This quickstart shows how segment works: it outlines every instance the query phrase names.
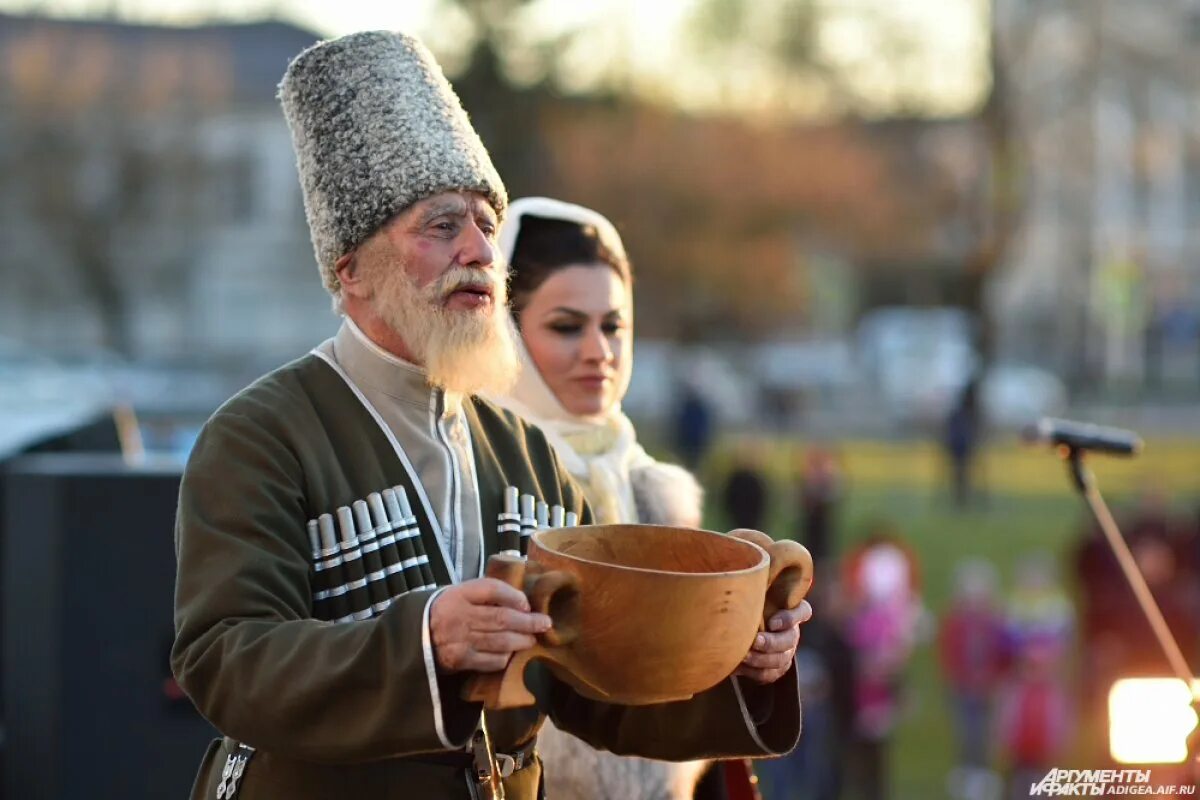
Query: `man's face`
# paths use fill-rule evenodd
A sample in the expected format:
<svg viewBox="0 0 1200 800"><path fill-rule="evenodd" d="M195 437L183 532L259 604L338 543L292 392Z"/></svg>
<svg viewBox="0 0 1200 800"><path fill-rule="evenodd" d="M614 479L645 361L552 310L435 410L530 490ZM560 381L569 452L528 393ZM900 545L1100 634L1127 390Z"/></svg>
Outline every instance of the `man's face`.
<svg viewBox="0 0 1200 800"><path fill-rule="evenodd" d="M506 269L496 261L495 240L497 225L496 213L482 196L473 193L446 192L420 201L399 214L359 248L358 258L374 312L404 341L416 362L425 366L433 383L458 392L503 391L514 380L518 365L507 307Z"/></svg>
<svg viewBox="0 0 1200 800"><path fill-rule="evenodd" d="M388 245L417 289L421 291L442 280L447 293L441 305L448 310L494 312L497 305L493 289L502 282L503 276L496 262L496 237L498 225L495 211L483 196L469 192L445 192L417 202L388 222L378 234ZM459 277L447 281L449 273Z"/></svg>

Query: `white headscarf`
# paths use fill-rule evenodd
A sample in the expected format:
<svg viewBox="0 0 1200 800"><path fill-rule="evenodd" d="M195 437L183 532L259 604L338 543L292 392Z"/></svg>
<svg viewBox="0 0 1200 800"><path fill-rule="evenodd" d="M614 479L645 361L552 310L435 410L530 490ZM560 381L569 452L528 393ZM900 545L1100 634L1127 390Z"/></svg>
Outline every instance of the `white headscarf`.
<svg viewBox="0 0 1200 800"><path fill-rule="evenodd" d="M585 417L573 414L562 406L534 365L523 343L518 341L522 367L519 379L508 395L489 398L540 427L556 450L566 469L582 484L599 523L631 522L639 519L630 477L631 471L656 464L638 443L633 425L621 410L619 400L599 415ZM602 244L621 259L625 257L624 247L613 225L603 215L584 207L548 198L534 197L521 199L512 203L498 237L498 245L506 263L512 259L524 215L563 220L594 227ZM623 384L617 387L617 398L623 397L628 385L627 370ZM632 357L628 350L623 357Z"/></svg>

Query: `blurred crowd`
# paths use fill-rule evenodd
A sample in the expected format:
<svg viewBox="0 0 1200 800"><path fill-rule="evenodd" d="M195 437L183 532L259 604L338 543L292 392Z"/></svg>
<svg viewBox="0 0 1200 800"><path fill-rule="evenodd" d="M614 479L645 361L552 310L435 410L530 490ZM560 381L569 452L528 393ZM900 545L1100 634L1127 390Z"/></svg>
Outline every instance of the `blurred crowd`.
<svg viewBox="0 0 1200 800"><path fill-rule="evenodd" d="M931 620L922 600L920 560L899 531L889 521L875 520L853 545L841 548L837 542L838 512L844 492L844 476L835 450L818 446L807 449L797 458L793 490L797 527L793 535L811 551L820 579L814 584L812 604L821 611L806 625L797 655L805 717L804 732L797 750L790 756L756 765L767 800L853 796L878 800L889 797L889 744L904 711L903 675L916 645L930 637ZM743 448L725 482L720 499L732 527L764 527L770 485L758 464L754 449Z"/></svg>
<svg viewBox="0 0 1200 800"><path fill-rule="evenodd" d="M835 448L811 445L796 457L788 496L796 526L792 535L812 551L819 575L811 599L817 614L804 628L798 660L806 725L798 749L789 757L756 763L764 800L882 800L896 795L889 781L889 745L906 712L905 673L917 647L934 647L953 741L945 796L963 800L1022 798L1054 767L1116 768L1108 747L1108 694L1117 678L1172 675L1169 666L1105 538L1088 516L1074 547L1059 556L1036 551L1018 556L1006 588L995 565L982 558L964 559L955 566L951 594L944 607L930 611L923 600L921 562L900 528L888 521L873 521L863 530L848 531L838 512L848 489ZM1139 567L1188 661L1194 668L1200 637L1200 516L1172 511L1171 497L1148 490L1117 517ZM768 511L774 504L761 446L741 444L715 498L731 527L769 528Z"/></svg>

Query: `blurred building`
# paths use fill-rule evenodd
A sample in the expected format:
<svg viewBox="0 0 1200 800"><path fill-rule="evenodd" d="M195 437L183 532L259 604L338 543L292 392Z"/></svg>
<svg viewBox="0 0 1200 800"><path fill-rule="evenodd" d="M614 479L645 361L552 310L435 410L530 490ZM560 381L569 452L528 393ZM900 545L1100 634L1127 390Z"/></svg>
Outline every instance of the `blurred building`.
<svg viewBox="0 0 1200 800"><path fill-rule="evenodd" d="M1200 8L1199 0L996 0L993 7L998 59L1004 69L1022 173L1023 220L994 296L1004 351L1052 368L1083 389L1129 386L1195 391L1200 384Z"/></svg>
<svg viewBox="0 0 1200 800"><path fill-rule="evenodd" d="M0 225L0 259L5 289L0 294L0 336L31 350L55 353L108 351L136 359L238 362L250 355L268 360L302 353L336 324L314 268L288 132L275 98L275 87L290 58L319 37L315 33L282 23L215 25L185 28L0 15Z"/></svg>

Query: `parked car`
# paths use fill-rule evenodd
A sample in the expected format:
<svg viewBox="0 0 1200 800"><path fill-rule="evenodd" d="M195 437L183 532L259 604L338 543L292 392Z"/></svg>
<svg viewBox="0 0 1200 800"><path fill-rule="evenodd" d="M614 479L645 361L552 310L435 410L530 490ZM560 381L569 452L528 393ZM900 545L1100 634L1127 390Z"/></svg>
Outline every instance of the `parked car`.
<svg viewBox="0 0 1200 800"><path fill-rule="evenodd" d="M1048 371L1031 365L1002 363L992 366L987 372L981 385L981 398L986 418L991 425L1003 428L1017 429L1042 417L1062 415L1067 407L1068 395L1066 387L1062 380Z"/></svg>

